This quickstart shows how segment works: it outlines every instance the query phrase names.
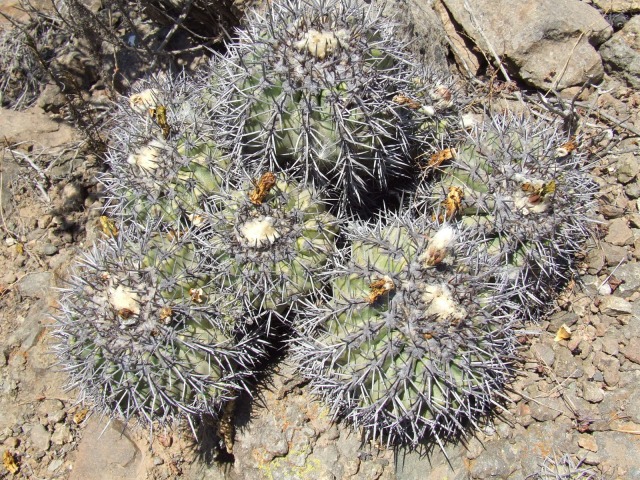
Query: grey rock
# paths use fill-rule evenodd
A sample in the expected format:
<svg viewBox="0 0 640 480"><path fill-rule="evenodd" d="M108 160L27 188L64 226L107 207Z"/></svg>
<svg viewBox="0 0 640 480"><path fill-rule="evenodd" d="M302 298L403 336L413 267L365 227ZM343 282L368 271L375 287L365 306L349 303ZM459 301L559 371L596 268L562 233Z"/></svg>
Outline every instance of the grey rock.
<svg viewBox="0 0 640 480"><path fill-rule="evenodd" d="M633 310L632 304L630 302L623 298L618 297L614 295L609 295L601 298L600 302L599 307L600 312L604 315L616 316L622 314L631 314Z"/></svg>
<svg viewBox="0 0 640 480"><path fill-rule="evenodd" d="M18 288L22 296L29 297L44 298L48 293L51 286L53 277L50 272L38 272L25 275L18 284Z"/></svg>
<svg viewBox="0 0 640 480"><path fill-rule="evenodd" d="M635 155L631 153L625 155L617 162L616 169L616 173L617 179L619 183L626 184L630 182L635 179L638 174L639 170L639 162Z"/></svg>
<svg viewBox="0 0 640 480"><path fill-rule="evenodd" d="M45 214L38 218L38 228L42 229L46 229L51 224L52 218L53 218L51 214Z"/></svg>
<svg viewBox="0 0 640 480"><path fill-rule="evenodd" d="M603 389L593 382L585 382L583 385L583 399L591 403L597 403L601 402L604 398L604 393Z"/></svg>
<svg viewBox="0 0 640 480"><path fill-rule="evenodd" d="M92 418L87 421L87 425L79 444L74 467L70 475L69 480L126 480L146 477L142 453L133 441L123 433L124 427L120 422L112 421L106 429L98 420Z"/></svg>
<svg viewBox="0 0 640 480"><path fill-rule="evenodd" d="M540 0L533 2L526 0L496 0L492 1L466 0L442 0L450 14L463 30L466 36L482 50L486 58L493 59L493 51L510 70L526 82L538 88L546 89L553 87L559 90L576 85L581 85L588 81L600 81L604 72L601 60L593 45L599 45L611 36L612 28L596 9L578 0Z"/></svg>
<svg viewBox="0 0 640 480"><path fill-rule="evenodd" d="M59 249L58 247L50 243L43 243L45 244L38 245L37 249L38 253L39 253L46 256L52 256L58 253Z"/></svg>
<svg viewBox="0 0 640 480"><path fill-rule="evenodd" d="M0 109L0 129L7 144L14 144L23 143L23 148L28 144L33 145L36 138L38 147L46 148L49 155L61 151L64 145L77 140L80 135L75 129L63 123L50 119L48 114L37 107L22 111Z"/></svg>
<svg viewBox="0 0 640 480"><path fill-rule="evenodd" d="M630 183L625 186L625 194L631 199L636 199L640 197L640 181L636 179L636 181Z"/></svg>
<svg viewBox="0 0 640 480"><path fill-rule="evenodd" d="M516 471L518 458L509 445L502 442L492 442L487 445L486 450L477 458L473 462L469 472L472 479L508 479L510 475Z"/></svg>
<svg viewBox="0 0 640 480"><path fill-rule="evenodd" d="M51 438L52 442L57 445L62 445L70 442L73 440L73 436L71 432L70 427L66 424L58 424L55 426L55 430Z"/></svg>
<svg viewBox="0 0 640 480"><path fill-rule="evenodd" d="M606 336L602 339L602 350L606 353L610 355L614 356L618 355L619 351L619 346L620 340L618 337L617 331L614 332Z"/></svg>
<svg viewBox="0 0 640 480"><path fill-rule="evenodd" d="M600 48L600 54L608 70L617 72L632 86L636 88L640 88L640 16L635 16L618 32Z"/></svg>
<svg viewBox="0 0 640 480"><path fill-rule="evenodd" d="M14 283L17 279L17 275L13 272L9 271L4 274L1 281L5 285L10 285Z"/></svg>
<svg viewBox="0 0 640 480"><path fill-rule="evenodd" d="M628 221L624 218L618 218L613 220L609 223L607 235L605 237L605 241L617 246L632 245L634 239L632 231L628 224Z"/></svg>
<svg viewBox="0 0 640 480"><path fill-rule="evenodd" d="M66 210L76 210L81 209L84 205L84 201L87 196L87 190L80 182L68 182L63 188L61 194L61 198L63 205Z"/></svg>
<svg viewBox="0 0 640 480"><path fill-rule="evenodd" d="M632 337L626 346L621 349L621 353L630 361L636 364L640 364L640 338L636 337Z"/></svg>
<svg viewBox="0 0 640 480"><path fill-rule="evenodd" d="M42 424L32 424L30 432L30 439L32 445L36 451L47 451L50 446L51 435Z"/></svg>
<svg viewBox="0 0 640 480"><path fill-rule="evenodd" d="M66 416L66 412L64 408L64 404L59 400L55 399L44 399L39 405L37 409L37 413L41 419L41 423L46 424L54 425L63 421Z"/></svg>
<svg viewBox="0 0 640 480"><path fill-rule="evenodd" d="M558 404L557 399L541 398L533 402L533 401L529 403L530 413L533 419L540 422L551 421L561 415L562 411L557 408Z"/></svg>
<svg viewBox="0 0 640 480"><path fill-rule="evenodd" d="M282 433L274 432L267 432L267 434L271 434L269 438L265 438L266 441L264 442L266 451L272 454L274 457L279 456L283 456L287 454L289 450L288 442Z"/></svg>
<svg viewBox="0 0 640 480"><path fill-rule="evenodd" d="M622 217L625 213L625 209L623 207L611 204L605 204L600 207L600 212L604 217L604 218L608 220Z"/></svg>
<svg viewBox="0 0 640 480"><path fill-rule="evenodd" d="M619 432L605 431L593 433L598 445L598 452L594 454L599 461L599 468L603 471L618 472L622 471L625 472L623 476L618 478L636 479L640 478L640 464L638 461L637 443L629 440L629 434Z"/></svg>
<svg viewBox="0 0 640 480"><path fill-rule="evenodd" d="M6 447L14 449L18 447L20 444L20 439L16 437L10 437L6 438L4 442L3 442Z"/></svg>
<svg viewBox="0 0 640 480"><path fill-rule="evenodd" d="M414 449L406 448L400 448L396 456L396 480L425 480L425 478L459 480L467 480L469 477L467 473L464 460L466 451L462 445L451 445L451 447L447 446L447 458L440 449L434 449L429 456L429 468L425 469L425 459L424 455ZM479 455L484 451L484 445L481 445Z"/></svg>
<svg viewBox="0 0 640 480"><path fill-rule="evenodd" d="M38 98L36 105L46 112L51 112L58 113L62 107L67 103L67 100L58 86L54 84L47 84Z"/></svg>
<svg viewBox="0 0 640 480"><path fill-rule="evenodd" d="M592 343L588 341L584 340L581 340L578 346L578 349L580 353L580 358L583 360L587 359L590 354L593 350Z"/></svg>
<svg viewBox="0 0 640 480"><path fill-rule="evenodd" d="M616 357L611 356L607 355L603 355L597 365L598 369L602 372L604 378L604 382L610 387L617 385L620 380L620 363Z"/></svg>
<svg viewBox="0 0 640 480"><path fill-rule="evenodd" d="M615 270L615 275L617 279L623 281L616 290L616 294L626 298L640 289L640 263L636 262L629 262L621 265Z"/></svg>
<svg viewBox="0 0 640 480"><path fill-rule="evenodd" d="M561 347L556 351L555 358L554 372L561 378L579 378L583 376L584 370L580 362L579 364L570 351L566 347Z"/></svg>
<svg viewBox="0 0 640 480"><path fill-rule="evenodd" d="M637 316L630 316L623 332L624 336L629 340L635 338L640 338L640 316L636 317Z"/></svg>
<svg viewBox="0 0 640 480"><path fill-rule="evenodd" d="M640 0L592 0L593 4L600 8L604 11L614 13L625 13L636 12L640 11Z"/></svg>
<svg viewBox="0 0 640 480"><path fill-rule="evenodd" d="M579 319L578 315L573 312L559 312L551 317L547 330L555 335L559 328L564 324L570 327L577 323Z"/></svg>
<svg viewBox="0 0 640 480"><path fill-rule="evenodd" d="M336 424L331 421L331 415L326 411L326 407L305 388L296 387L300 382L290 382L295 377L292 366L285 364L272 377L272 387L261 395L261 405L250 412L237 411L238 422L242 422L245 414L249 420L243 428L236 431L234 450L233 479L246 480L269 477L283 479L309 478L347 478L347 473L355 469L353 460L357 458L361 446L360 435L347 424ZM392 452L372 451L370 455L360 458L356 466L357 478L375 478L385 472L388 476L393 470L393 466L386 468L381 460L392 459ZM312 473L303 474L310 465L314 465Z"/></svg>
<svg viewBox="0 0 640 480"><path fill-rule="evenodd" d="M55 472L57 470L64 464L64 460L60 459L53 459L47 468L47 471L51 473Z"/></svg>
<svg viewBox="0 0 640 480"><path fill-rule="evenodd" d="M11 333L7 341L8 345L19 345L22 349L27 350L33 348L41 337L43 329L43 321L46 315L47 309L46 299L41 299L31 305L26 316Z"/></svg>
<svg viewBox="0 0 640 480"><path fill-rule="evenodd" d="M0 431L0 443L4 443L8 438L12 436L12 430L8 427L6 427ZM13 448L15 447L11 447L9 448Z"/></svg>
<svg viewBox="0 0 640 480"><path fill-rule="evenodd" d="M591 248L588 252L586 258L586 262L588 266L588 274L595 275L599 273L605 265L606 260L604 252L600 249L596 248Z"/></svg>
<svg viewBox="0 0 640 480"><path fill-rule="evenodd" d="M386 11L396 18L400 19L399 15L403 15L403 4L407 4L407 15L399 22L404 25L408 24L412 32L412 37L418 48L424 55L425 58L433 59L434 63L444 65L447 63L446 59L449 53L446 30L446 25L443 25L436 12L431 6L433 0L427 0L427 2L420 0L410 0L407 2L399 2L393 3L387 2L383 2Z"/></svg>
<svg viewBox="0 0 640 480"><path fill-rule="evenodd" d="M531 346L531 352L536 359L539 358L545 365L549 367L553 366L555 359L555 354L551 346L541 343L537 343Z"/></svg>
<svg viewBox="0 0 640 480"><path fill-rule="evenodd" d="M626 248L622 246L618 246L605 242L601 243L602 250L604 254L606 263L607 266L614 267L618 265L621 261L625 261L629 256L628 252Z"/></svg>

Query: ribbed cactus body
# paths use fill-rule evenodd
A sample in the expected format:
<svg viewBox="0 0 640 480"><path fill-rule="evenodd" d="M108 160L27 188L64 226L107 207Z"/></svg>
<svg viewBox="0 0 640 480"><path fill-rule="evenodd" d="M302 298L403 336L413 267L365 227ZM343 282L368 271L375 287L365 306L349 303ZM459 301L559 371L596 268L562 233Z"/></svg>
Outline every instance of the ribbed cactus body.
<svg viewBox="0 0 640 480"><path fill-rule="evenodd" d="M206 214L200 229L198 246L204 256L209 258L213 283L230 292L247 308L257 312L283 313L294 303L321 287L317 275L334 251L338 227L337 220L327 210L327 206L314 190L268 173L252 181L245 180L237 190L222 191L213 197L214 203L224 205L224 209Z"/></svg>
<svg viewBox="0 0 640 480"><path fill-rule="evenodd" d="M529 311L529 318L535 318L539 310L555 293L558 286L567 279L574 255L588 235L589 213L592 207L595 184L583 170L584 156L575 149L576 142L562 133L557 125L509 115L492 117L475 128L462 143L456 146L453 158L439 166L435 175L425 178L415 195L414 207L425 214L460 222L475 230L485 239L484 246L491 262L502 267L499 280Z"/></svg>
<svg viewBox="0 0 640 480"><path fill-rule="evenodd" d="M451 81L444 75L428 73L413 66L404 44L393 37L394 25L380 16L379 11L350 0L289 0L269 4L266 12L248 12L246 31L241 32L237 43L230 45L227 55L218 57L203 78L204 86L212 92L209 116L218 122L222 141L239 158L257 171L287 169L305 182L312 181L317 186L328 187L344 208L368 205L393 182L410 177L413 166L412 155L419 149L414 136L420 125L429 125L423 118L444 116L449 109L430 95L437 87L445 88Z"/></svg>
<svg viewBox="0 0 640 480"><path fill-rule="evenodd" d="M254 334L240 328L241 322L230 322L223 302L211 286L187 234L169 241L164 233L154 234L154 225L146 225L144 232L130 227L121 231L117 237L99 242L78 266L63 294L56 332L59 359L72 378L71 386L79 386L84 395L106 411L147 423L162 422L177 417L196 417L207 414L215 414L222 402L233 398L244 388L264 354L263 344Z"/></svg>
<svg viewBox="0 0 640 480"><path fill-rule="evenodd" d="M188 81L182 77L174 81L158 82L133 94L120 105L114 119L116 126L111 132L112 143L107 158L111 170L101 178L106 187L111 215L123 215L141 223L161 219L169 226L176 222L190 221L203 209L203 205L209 195L220 188L225 177L228 164L222 160L222 152L211 139L210 128L197 118L197 99L191 99L185 90Z"/></svg>
<svg viewBox="0 0 640 480"><path fill-rule="evenodd" d="M513 348L508 311L503 311L486 279L491 277L471 246L477 240L464 232L456 232L447 225L389 215L387 226L362 224L351 228L348 234L351 244L344 256L325 277L331 282L332 294L325 305L309 305L303 316L300 337L293 343L294 358L302 373L311 380L313 387L326 398L333 410L365 428L369 437L379 437L391 444L417 444L429 437L443 440L460 433L465 422L479 418L497 398L497 394L509 377L509 363Z"/></svg>

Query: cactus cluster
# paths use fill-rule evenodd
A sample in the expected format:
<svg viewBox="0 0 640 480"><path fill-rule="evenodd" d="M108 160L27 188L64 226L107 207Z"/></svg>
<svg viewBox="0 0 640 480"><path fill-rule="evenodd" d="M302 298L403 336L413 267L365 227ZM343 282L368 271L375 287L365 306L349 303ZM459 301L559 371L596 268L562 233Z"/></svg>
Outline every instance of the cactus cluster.
<svg viewBox="0 0 640 480"><path fill-rule="evenodd" d="M470 130L459 128L462 101L452 79L438 67L422 68L394 35L394 25L373 6L350 0L281 0L249 13L245 30L196 77L147 81L120 104L113 118L108 172L102 179L108 201L104 219L112 238L100 241L77 268L63 296L58 322L59 354L76 384L103 408L149 422L182 416L220 415L222 404L246 390L283 331L298 370L333 411L387 444L415 446L430 439L442 444L463 434L496 404L513 373L516 327L538 318L560 284L571 274L572 259L588 232L589 210L595 187L582 170L584 156L575 150L580 139L566 137L555 123L492 113Z"/></svg>

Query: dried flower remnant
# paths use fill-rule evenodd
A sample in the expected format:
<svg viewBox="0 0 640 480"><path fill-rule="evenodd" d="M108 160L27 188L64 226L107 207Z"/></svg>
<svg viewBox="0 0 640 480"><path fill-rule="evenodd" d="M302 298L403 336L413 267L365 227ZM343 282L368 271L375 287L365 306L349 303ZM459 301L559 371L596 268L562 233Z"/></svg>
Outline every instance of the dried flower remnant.
<svg viewBox="0 0 640 480"><path fill-rule="evenodd" d="M373 304L384 295L389 293L395 289L395 285L393 281L390 277L386 276L382 278L377 280L376 280L369 285L371 292L368 298L368 303Z"/></svg>
<svg viewBox="0 0 640 480"><path fill-rule="evenodd" d="M9 451L10 450L5 450L3 454L3 464L6 470L10 473L15 475L20 471L20 467L17 461L16 456Z"/></svg>
<svg viewBox="0 0 640 480"><path fill-rule="evenodd" d="M99 222L101 230L106 236L111 237L116 237L119 233L114 221L107 216L103 215L99 217Z"/></svg>
<svg viewBox="0 0 640 480"><path fill-rule="evenodd" d="M137 112L142 114L147 112L156 107L158 101L159 91L156 89L146 89L140 92L132 94L129 98L129 104L132 109Z"/></svg>
<svg viewBox="0 0 640 480"><path fill-rule="evenodd" d="M464 197L464 192L461 187L451 186L449 189L446 199L441 204L444 209L444 213L438 215L438 221L443 222L451 220L457 217L462 210L462 204Z"/></svg>
<svg viewBox="0 0 640 480"><path fill-rule="evenodd" d="M256 205L260 205L262 204L272 188L276 185L276 176L271 172L265 172L258 181L254 181L254 185L255 189L249 194L249 198L252 203Z"/></svg>
<svg viewBox="0 0 640 480"><path fill-rule="evenodd" d="M576 150L578 146L575 136L572 136L569 141L568 141L556 149L556 157L562 158L568 156L572 152Z"/></svg>
<svg viewBox="0 0 640 480"><path fill-rule="evenodd" d="M166 106L162 105L158 105L157 107L149 109L149 113L155 120L158 125L161 129L164 137L166 139L168 138L171 132L171 128L168 123Z"/></svg>
<svg viewBox="0 0 640 480"><path fill-rule="evenodd" d="M454 228L445 224L437 232L430 240L425 250L420 257L423 267L428 268L439 265L446 257L449 253L452 246L456 240L456 236Z"/></svg>
<svg viewBox="0 0 640 480"><path fill-rule="evenodd" d="M422 108L422 104L418 102L403 94L399 94L394 96L392 100L397 104L405 106L410 109L415 110Z"/></svg>

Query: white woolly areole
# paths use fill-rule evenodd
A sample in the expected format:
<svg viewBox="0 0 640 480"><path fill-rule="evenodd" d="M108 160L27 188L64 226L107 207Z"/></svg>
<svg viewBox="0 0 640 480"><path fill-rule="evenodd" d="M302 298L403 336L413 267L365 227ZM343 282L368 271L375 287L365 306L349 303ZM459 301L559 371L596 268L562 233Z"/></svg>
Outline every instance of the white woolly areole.
<svg viewBox="0 0 640 480"><path fill-rule="evenodd" d="M132 94L129 98L129 104L132 109L137 112L142 113L146 113L149 109L154 108L158 105L158 95L159 93L157 89L146 89L138 93Z"/></svg>
<svg viewBox="0 0 640 480"><path fill-rule="evenodd" d="M451 291L447 285L443 284L433 285L428 284L423 287L422 297L424 302L429 305L425 313L428 315L433 315L437 317L436 321L453 320L461 320L466 317L467 313L465 309L456 302Z"/></svg>
<svg viewBox="0 0 640 480"><path fill-rule="evenodd" d="M517 192L514 198L514 204L517 208L521 210L523 215L527 215L531 213L543 213L548 210L550 205L550 201L548 197L543 197L539 202L534 204L529 201L529 197L530 195L525 192Z"/></svg>
<svg viewBox="0 0 640 480"><path fill-rule="evenodd" d="M161 141L156 139L153 140L147 145L141 148L134 153L130 154L126 161L130 164L137 166L143 170L149 172L155 170L158 166L160 162L160 157L164 152L166 145Z"/></svg>
<svg viewBox="0 0 640 480"><path fill-rule="evenodd" d="M326 31L319 32L313 28L305 33L302 39L294 43L294 47L302 53L305 49L313 56L322 60L337 50L341 43L344 43L348 38L347 30L341 29L336 32Z"/></svg>
<svg viewBox="0 0 640 480"><path fill-rule="evenodd" d="M127 310L136 315L140 313L139 296L132 290L122 285L119 285L115 288L111 287L108 291L109 301L113 308L117 311Z"/></svg>
<svg viewBox="0 0 640 480"><path fill-rule="evenodd" d="M531 213L543 213L547 211L551 204L551 196L545 195L538 199L537 203L533 203L530 201L531 193L526 191L518 190L513 196L514 206L522 212L525 216ZM544 182L540 180L528 178L521 174L515 174L514 179L520 184L529 184L536 190L544 188Z"/></svg>
<svg viewBox="0 0 640 480"><path fill-rule="evenodd" d="M395 285L392 278L387 275L385 275L380 279L384 281L383 287L385 291L390 291L394 289Z"/></svg>
<svg viewBox="0 0 640 480"><path fill-rule="evenodd" d="M443 261L443 260L447 255L456 238L456 232L454 228L448 224L444 224L430 240L425 250L419 258L425 268L433 267Z"/></svg>
<svg viewBox="0 0 640 480"><path fill-rule="evenodd" d="M251 220L238 227L241 234L238 238L239 242L244 246L255 247L267 246L272 244L282 235L274 228L275 218L268 216Z"/></svg>

